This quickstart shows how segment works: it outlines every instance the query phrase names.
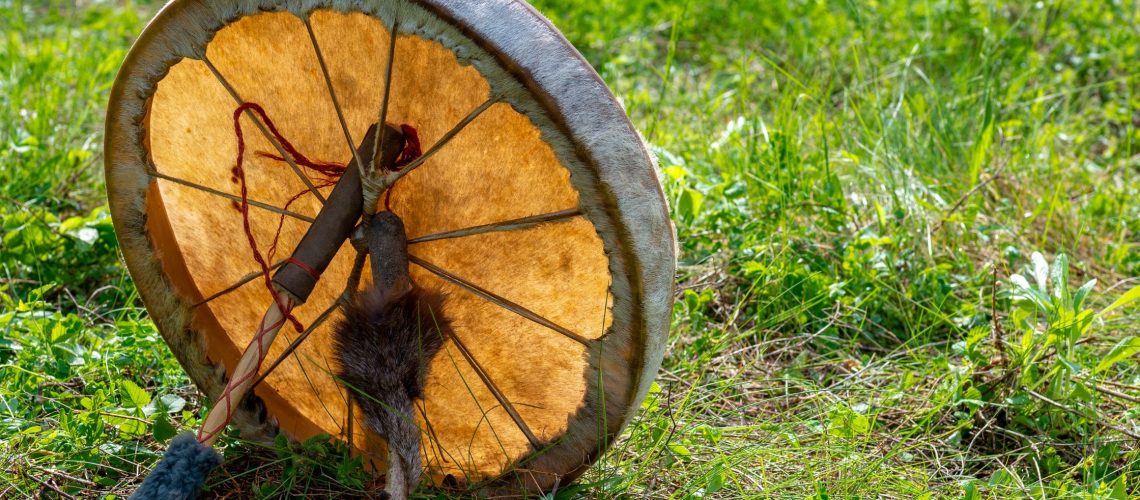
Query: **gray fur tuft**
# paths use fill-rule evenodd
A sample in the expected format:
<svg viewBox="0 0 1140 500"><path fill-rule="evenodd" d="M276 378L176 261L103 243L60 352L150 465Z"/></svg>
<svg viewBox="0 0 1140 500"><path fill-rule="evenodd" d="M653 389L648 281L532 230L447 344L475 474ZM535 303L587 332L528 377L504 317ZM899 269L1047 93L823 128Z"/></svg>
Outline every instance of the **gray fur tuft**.
<svg viewBox="0 0 1140 500"><path fill-rule="evenodd" d="M344 311L344 319L335 326L334 339L341 369L339 375L352 389L354 398L361 408L368 426L387 439L389 450L389 470L387 490L395 498L404 497L416 487L420 476L420 434L413 411L413 400L422 397L425 377L430 361L442 347L444 336L451 324L442 316L443 295L439 292L414 286L411 290L403 293L391 289L373 288L360 294Z"/></svg>

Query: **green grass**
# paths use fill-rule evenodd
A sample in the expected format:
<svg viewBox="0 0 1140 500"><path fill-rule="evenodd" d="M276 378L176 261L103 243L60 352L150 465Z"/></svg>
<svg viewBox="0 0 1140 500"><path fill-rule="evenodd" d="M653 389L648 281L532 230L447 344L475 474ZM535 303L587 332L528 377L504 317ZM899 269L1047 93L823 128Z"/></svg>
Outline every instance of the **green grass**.
<svg viewBox="0 0 1140 500"><path fill-rule="evenodd" d="M536 1L609 83L656 151L682 246L671 347L653 393L621 439L566 497L1008 497L1136 497L1140 491L1140 410L1140 311L1135 302L1100 314L1140 282L1140 7L1136 2L849 1L563 1ZM0 441L0 497L126 494L155 462L170 427L195 428L204 404L161 342L119 263L101 192L101 116L117 64L155 6L106 2L0 2L2 104L0 150ZM211 476L210 491L267 495L367 491L366 478L322 443L261 449L228 438L226 472ZM1076 290L1091 279L1098 280L1084 301Z"/></svg>

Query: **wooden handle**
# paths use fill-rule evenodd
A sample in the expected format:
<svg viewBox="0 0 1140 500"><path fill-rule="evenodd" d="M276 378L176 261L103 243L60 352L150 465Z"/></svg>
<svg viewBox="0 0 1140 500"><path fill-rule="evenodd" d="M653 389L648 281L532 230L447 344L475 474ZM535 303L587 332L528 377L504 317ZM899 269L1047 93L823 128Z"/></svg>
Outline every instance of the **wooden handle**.
<svg viewBox="0 0 1140 500"><path fill-rule="evenodd" d="M305 302L315 286L318 279L351 233L362 213L362 182L354 161L350 161L345 172L332 191L325 204L292 254L292 260L303 264L299 265L291 261L282 266L273 277L274 283L290 293L301 303ZM403 148L404 138L402 132L397 128L387 124L381 156L380 168L389 168L394 164ZM357 151L365 165L370 164L377 128L374 124L369 130Z"/></svg>

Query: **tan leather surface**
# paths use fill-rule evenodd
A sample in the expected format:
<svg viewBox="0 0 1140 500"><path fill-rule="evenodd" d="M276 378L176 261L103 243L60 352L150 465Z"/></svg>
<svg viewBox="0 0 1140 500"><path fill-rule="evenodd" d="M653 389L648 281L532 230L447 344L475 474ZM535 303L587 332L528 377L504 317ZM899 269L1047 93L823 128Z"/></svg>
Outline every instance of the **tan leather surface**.
<svg viewBox="0 0 1140 500"><path fill-rule="evenodd" d="M409 237L577 207L579 198L561 164L530 120L505 104L494 104L427 163L395 185L391 208L405 220ZM610 321L608 260L593 225L581 218L530 229L412 245L412 253L523 306L587 338L600 338ZM207 57L243 98L263 106L286 138L311 159L346 162L351 156L302 21L290 13L261 13L224 27L207 47ZM442 281L413 265L412 274L421 284L438 286L449 295L448 311L458 334L541 441L557 438L582 403L588 381L584 346ZM238 195L232 175L236 145L231 115L237 104L203 62L189 59L177 63L159 84L149 115L150 152L158 172ZM446 346L433 365L426 390L426 413L435 437L425 438L425 459L434 474L491 476L529 451L529 443L453 346ZM389 123L407 123L417 128L426 149L488 97L490 87L473 68L459 65L453 53L436 42L403 35L397 39ZM241 217L230 201L167 181L157 181L173 236L196 290L185 292L198 297L209 296L257 269L243 234ZM388 32L380 22L363 14L315 13L311 19L353 139L359 141L380 110ZM320 329L257 390L283 429L302 439L316 430L343 437L346 414L344 389L331 377L329 323ZM209 357L231 368L252 335L269 298L260 278L196 310L194 323L205 331ZM244 118L250 198L279 206L305 188L287 165L252 155L256 151L277 152L248 118ZM353 258L346 244L307 302L294 312L307 325L340 293ZM251 207L251 225L264 252L277 228L278 215ZM304 233L306 223L286 217L281 234L279 258L283 258ZM308 195L294 203L291 210L314 217L321 203ZM288 329L269 355L274 359L296 332ZM380 450L359 437L356 444L369 447L381 463Z"/></svg>

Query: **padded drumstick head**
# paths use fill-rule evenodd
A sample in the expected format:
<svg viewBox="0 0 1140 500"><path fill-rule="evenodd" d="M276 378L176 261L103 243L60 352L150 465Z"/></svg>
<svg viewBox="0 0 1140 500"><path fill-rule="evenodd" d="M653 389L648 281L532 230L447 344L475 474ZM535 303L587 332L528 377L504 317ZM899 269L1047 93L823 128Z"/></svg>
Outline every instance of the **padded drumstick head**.
<svg viewBox="0 0 1140 500"><path fill-rule="evenodd" d="M135 493L130 496L131 500L177 500L197 498L198 491L209 472L222 463L223 457L212 448L199 443L192 431L178 435L172 439L169 447L163 458Z"/></svg>

